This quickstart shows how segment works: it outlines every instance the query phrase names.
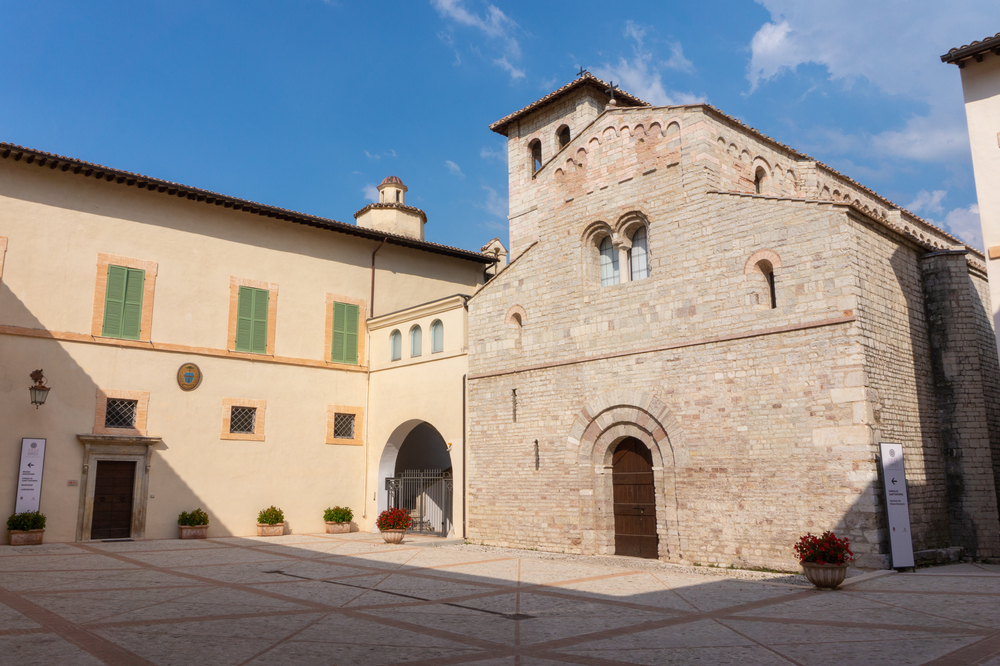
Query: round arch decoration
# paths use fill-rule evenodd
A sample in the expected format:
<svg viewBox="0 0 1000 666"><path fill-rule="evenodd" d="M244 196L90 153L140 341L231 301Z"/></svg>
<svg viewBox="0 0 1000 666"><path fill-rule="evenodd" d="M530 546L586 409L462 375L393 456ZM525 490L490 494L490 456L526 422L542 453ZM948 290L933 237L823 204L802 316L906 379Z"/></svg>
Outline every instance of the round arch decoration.
<svg viewBox="0 0 1000 666"><path fill-rule="evenodd" d="M656 523L659 540L659 559L677 561L682 559L676 484L676 469L688 466L688 453L679 424L663 402L651 394L629 389L619 389L604 394L586 403L576 417L567 440L567 463L576 462L579 476L580 502L581 551L588 554L615 554L615 537L612 474L612 458L616 447L624 438L632 437L642 442L652 453L656 508Z"/></svg>
<svg viewBox="0 0 1000 666"><path fill-rule="evenodd" d="M769 261L773 269L778 269L782 267L782 263L779 255L772 250L766 249L754 252L747 260L744 267L744 274L748 275L756 271L757 264L763 260Z"/></svg>
<svg viewBox="0 0 1000 666"><path fill-rule="evenodd" d="M649 220L647 215L640 210L630 210L619 216L618 220L615 225L615 231L617 236L624 239L628 239L641 227L645 227L648 232L649 226Z"/></svg>

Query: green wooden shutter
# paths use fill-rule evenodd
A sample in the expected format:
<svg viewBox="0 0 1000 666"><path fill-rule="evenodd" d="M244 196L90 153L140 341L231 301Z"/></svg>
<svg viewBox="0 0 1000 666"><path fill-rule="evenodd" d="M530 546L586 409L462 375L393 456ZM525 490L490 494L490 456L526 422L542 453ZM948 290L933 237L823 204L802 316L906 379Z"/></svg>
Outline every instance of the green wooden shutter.
<svg viewBox="0 0 1000 666"><path fill-rule="evenodd" d="M127 278L127 271L124 267L109 265L108 270L103 324L102 335L108 337L122 337L122 324Z"/></svg>
<svg viewBox="0 0 1000 666"><path fill-rule="evenodd" d="M348 362L345 352L345 346L347 319L347 305L339 302L334 302L333 311L333 328L331 358L332 362L339 362L344 363Z"/></svg>
<svg viewBox="0 0 1000 666"><path fill-rule="evenodd" d="M359 317L359 305L345 305L346 313L345 340L345 350L344 354L345 362L351 364L358 364L358 358Z"/></svg>
<svg viewBox="0 0 1000 666"><path fill-rule="evenodd" d="M140 336L145 271L138 269L127 269L127 273L123 312L121 337L127 339L138 340Z"/></svg>
<svg viewBox="0 0 1000 666"><path fill-rule="evenodd" d="M239 287L239 293L237 314L236 351L250 352L253 327L253 289L248 287Z"/></svg>
<svg viewBox="0 0 1000 666"><path fill-rule="evenodd" d="M268 312L269 294L268 290L260 289L254 289L253 302L253 320L252 353L267 354Z"/></svg>

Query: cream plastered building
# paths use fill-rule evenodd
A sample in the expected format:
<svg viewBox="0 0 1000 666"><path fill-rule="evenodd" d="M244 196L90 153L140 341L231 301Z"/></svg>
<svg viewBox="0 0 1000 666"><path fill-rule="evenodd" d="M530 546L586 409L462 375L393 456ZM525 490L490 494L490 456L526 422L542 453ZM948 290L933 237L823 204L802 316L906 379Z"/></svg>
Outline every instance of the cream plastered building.
<svg viewBox="0 0 1000 666"><path fill-rule="evenodd" d="M954 48L941 57L942 62L956 64L960 69L975 178L980 219L989 275L994 326L1000 326L1000 33L959 48Z"/></svg>
<svg viewBox="0 0 1000 666"><path fill-rule="evenodd" d="M481 285L495 257L423 241L424 213L399 201L359 212L359 225L340 223L8 144L0 144L0 444L6 462L0 469L0 512L14 512L21 438L45 438L46 448L40 510L47 515L46 541L68 541L101 538L175 538L178 513L201 508L210 514L209 535L254 535L258 511L274 504L285 512L286 532L323 532L323 508L336 505L353 508L355 529L372 530L381 487L380 460L407 451L406 439L416 427L430 444L448 441L441 472L462 474L463 377L466 373L466 297ZM389 325L407 333L423 326L423 349L390 362ZM28 399L29 373L42 368L50 390L46 403L34 408ZM453 491L446 530L462 529L462 487ZM399 178L387 178L380 190L406 192ZM419 451L408 451L408 462L421 466Z"/></svg>

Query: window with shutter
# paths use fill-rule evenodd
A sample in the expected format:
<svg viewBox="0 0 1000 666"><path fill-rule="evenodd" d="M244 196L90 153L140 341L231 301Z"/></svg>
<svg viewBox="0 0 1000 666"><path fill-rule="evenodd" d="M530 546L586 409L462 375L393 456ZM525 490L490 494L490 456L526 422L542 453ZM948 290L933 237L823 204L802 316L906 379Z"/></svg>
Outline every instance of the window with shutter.
<svg viewBox="0 0 1000 666"><path fill-rule="evenodd" d="M145 270L133 269L109 264L105 296L105 303L102 336L138 340L140 336L143 294L145 279Z"/></svg>
<svg viewBox="0 0 1000 666"><path fill-rule="evenodd" d="M432 353L442 352L444 347L443 340L443 323L439 320L435 320L432 324L431 328L432 346Z"/></svg>
<svg viewBox="0 0 1000 666"><path fill-rule="evenodd" d="M333 308L333 325L331 359L334 362L353 364L358 364L359 314L359 306L334 301Z"/></svg>
<svg viewBox="0 0 1000 666"><path fill-rule="evenodd" d="M237 326L235 346L236 351L263 354L267 353L268 316L269 294L268 290L241 286L239 290L237 312Z"/></svg>

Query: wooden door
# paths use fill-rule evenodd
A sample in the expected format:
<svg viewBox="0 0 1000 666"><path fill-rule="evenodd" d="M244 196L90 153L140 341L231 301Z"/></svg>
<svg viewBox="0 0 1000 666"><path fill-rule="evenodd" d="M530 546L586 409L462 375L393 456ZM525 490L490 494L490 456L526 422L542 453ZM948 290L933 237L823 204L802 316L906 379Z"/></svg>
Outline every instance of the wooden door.
<svg viewBox="0 0 1000 666"><path fill-rule="evenodd" d="M136 463L132 461L98 461L97 465L91 534L91 539L131 538L131 532L134 482Z"/></svg>
<svg viewBox="0 0 1000 666"><path fill-rule="evenodd" d="M620 443L613 455L613 486L616 554L654 559L658 557L658 537L656 529L655 489L653 479L651 452L643 443L633 438L627 438Z"/></svg>

